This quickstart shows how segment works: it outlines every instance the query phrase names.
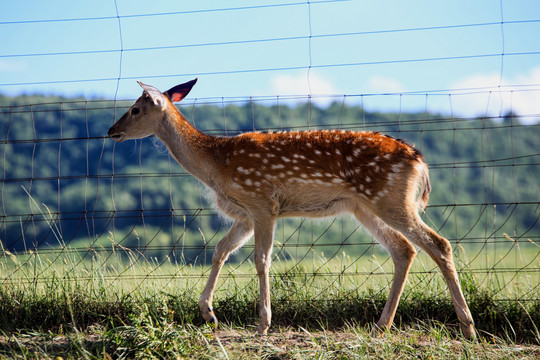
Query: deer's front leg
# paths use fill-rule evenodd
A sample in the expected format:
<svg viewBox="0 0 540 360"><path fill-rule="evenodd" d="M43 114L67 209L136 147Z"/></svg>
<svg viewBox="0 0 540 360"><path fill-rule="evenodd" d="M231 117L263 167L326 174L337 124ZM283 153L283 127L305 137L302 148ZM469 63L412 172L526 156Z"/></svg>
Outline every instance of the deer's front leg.
<svg viewBox="0 0 540 360"><path fill-rule="evenodd" d="M240 247L249 239L253 232L253 227L249 221L242 222L240 221L236 221L225 236L217 245L213 257L211 272L206 285L199 302L203 318L208 322L215 324L216 328L218 322L212 307L213 296L217 280L221 270L230 253L234 251Z"/></svg>
<svg viewBox="0 0 540 360"><path fill-rule="evenodd" d="M258 331L261 336L266 334L271 323L271 307L270 292L269 271L271 263L271 259L273 243L274 229L274 225L275 221L272 219L264 219L264 220L257 222L255 226L255 244L254 257L257 273L259 278L260 288L259 322Z"/></svg>

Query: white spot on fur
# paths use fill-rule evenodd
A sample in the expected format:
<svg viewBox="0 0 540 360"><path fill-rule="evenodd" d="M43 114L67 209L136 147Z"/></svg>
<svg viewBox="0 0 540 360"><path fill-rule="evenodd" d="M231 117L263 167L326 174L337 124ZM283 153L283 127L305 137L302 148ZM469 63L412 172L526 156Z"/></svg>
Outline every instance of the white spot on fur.
<svg viewBox="0 0 540 360"><path fill-rule="evenodd" d="M387 185L392 185L394 181L394 180L397 176L395 174L391 173L389 175L388 173L388 178Z"/></svg>

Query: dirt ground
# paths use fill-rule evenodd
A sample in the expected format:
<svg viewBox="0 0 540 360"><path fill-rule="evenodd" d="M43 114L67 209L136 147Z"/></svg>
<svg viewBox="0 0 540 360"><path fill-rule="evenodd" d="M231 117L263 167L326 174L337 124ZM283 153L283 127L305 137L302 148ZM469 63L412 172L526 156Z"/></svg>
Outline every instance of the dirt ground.
<svg viewBox="0 0 540 360"><path fill-rule="evenodd" d="M372 336L352 330L342 331L321 331L311 332L301 328L295 329L286 328L273 330L266 336L257 336L255 329L230 329L220 330L215 333L202 331L201 336L207 344L203 349L208 353L203 358L221 357L226 353L228 358L259 358L282 359L340 358L423 358L428 359L441 358L445 353L451 358L498 359L540 359L540 346L534 345L506 344L500 341L489 342L484 339L475 343L461 341L456 339L438 338L429 335L412 332L387 333L380 336ZM0 357L18 354L25 359L25 354L32 354L38 358L74 358L79 349L106 348L110 346L97 334L74 334L67 336L48 334L27 334L14 336L0 336ZM106 359L111 357L102 353Z"/></svg>

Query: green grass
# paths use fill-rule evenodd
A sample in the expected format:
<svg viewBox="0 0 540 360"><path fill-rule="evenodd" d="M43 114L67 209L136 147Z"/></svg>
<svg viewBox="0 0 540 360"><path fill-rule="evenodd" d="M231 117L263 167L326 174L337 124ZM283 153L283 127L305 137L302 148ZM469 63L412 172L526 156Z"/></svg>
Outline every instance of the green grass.
<svg viewBox="0 0 540 360"><path fill-rule="evenodd" d="M480 340L468 343L460 337L458 324L445 283L432 261L422 253L417 257L396 314L395 329L381 337L371 337L370 327L382 311L392 277L393 266L387 257L377 252L354 260L343 253L328 260L323 254L313 252L308 259L298 263L292 260L276 260L272 268L272 285L273 325L269 337L254 336L257 323L258 285L253 264L226 264L216 291L214 306L220 321L220 329L216 334L203 322L197 303L210 268L146 258L119 245L114 252L94 252L85 258L67 248L49 253L33 253L14 255L6 251L0 261L0 357L39 358L194 358L267 358L283 359L395 358L399 356L414 358L534 358L539 355L540 335L539 259L536 244L518 249L500 247L480 257L459 247L456 255L463 289L476 322Z"/></svg>
<svg viewBox="0 0 540 360"><path fill-rule="evenodd" d="M414 326L396 329L375 337L368 326L346 325L338 331L323 329L308 329L300 327L277 327L266 336L257 336L252 329L240 328L227 326L214 333L208 326L198 327L188 324L179 324L174 321L174 311L164 305L153 310L143 305L139 314L130 316L130 323L107 329L100 327L91 328L84 332L76 331L65 333L16 333L0 337L0 356L25 359L132 359L151 359L155 358L180 359L396 359L439 359L443 358L462 359L537 359L540 354L540 346L518 344L510 340L494 337L483 337L474 342L456 338L445 326L437 322L419 323Z"/></svg>

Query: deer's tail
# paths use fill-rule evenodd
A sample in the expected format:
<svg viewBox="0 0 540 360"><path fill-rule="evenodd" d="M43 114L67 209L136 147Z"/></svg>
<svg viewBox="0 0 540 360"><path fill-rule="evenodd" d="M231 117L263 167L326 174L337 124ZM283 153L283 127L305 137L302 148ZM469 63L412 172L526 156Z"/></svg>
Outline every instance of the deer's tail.
<svg viewBox="0 0 540 360"><path fill-rule="evenodd" d="M429 176L429 172L427 164L423 161L420 161L416 167L420 174L420 191L418 201L419 207L422 211L428 206L429 195L431 191L431 185Z"/></svg>

